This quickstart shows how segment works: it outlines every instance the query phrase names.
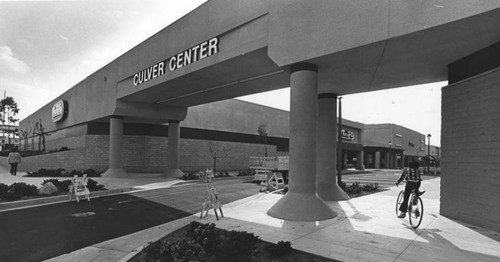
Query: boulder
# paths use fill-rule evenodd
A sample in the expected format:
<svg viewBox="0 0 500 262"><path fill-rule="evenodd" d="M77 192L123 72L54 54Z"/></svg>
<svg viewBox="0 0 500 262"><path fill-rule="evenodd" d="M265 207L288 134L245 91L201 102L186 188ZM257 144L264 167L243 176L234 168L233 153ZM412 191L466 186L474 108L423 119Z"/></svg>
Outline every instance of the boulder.
<svg viewBox="0 0 500 262"><path fill-rule="evenodd" d="M51 182L46 182L39 190L39 194L44 195L50 195L56 193L58 190L56 186Z"/></svg>

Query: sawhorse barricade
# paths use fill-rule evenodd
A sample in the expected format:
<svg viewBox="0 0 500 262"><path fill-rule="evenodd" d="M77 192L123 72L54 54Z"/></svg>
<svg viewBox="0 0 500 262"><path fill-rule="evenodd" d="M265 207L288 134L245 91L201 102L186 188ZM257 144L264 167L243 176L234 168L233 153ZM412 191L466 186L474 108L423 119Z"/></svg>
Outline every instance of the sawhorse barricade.
<svg viewBox="0 0 500 262"><path fill-rule="evenodd" d="M209 209L213 208L217 221L219 218L217 211L219 209L221 217L224 217L222 210L222 206L219 201L215 184L215 178L212 169L207 169L202 175L203 182L206 184L206 189L203 206L200 216L200 220L203 216L204 211L207 217Z"/></svg>
<svg viewBox="0 0 500 262"><path fill-rule="evenodd" d="M273 172L273 174L269 180L268 179L268 184L275 190L281 189L284 188L284 179L282 173L278 172Z"/></svg>
<svg viewBox="0 0 500 262"><path fill-rule="evenodd" d="M254 180L256 181L260 181L260 185L259 192L266 191L268 186L268 177L271 171L270 170L258 169L255 172Z"/></svg>
<svg viewBox="0 0 500 262"><path fill-rule="evenodd" d="M71 201L73 195L75 195L76 201L79 202L80 198L86 198L90 203L90 192L87 186L88 179L86 174L84 174L82 178L79 178L76 174L71 180L71 184L68 189L69 189L68 196L69 194L69 201Z"/></svg>
<svg viewBox="0 0 500 262"><path fill-rule="evenodd" d="M259 192L266 191L272 191L284 188L285 185L283 176L281 172L272 172L271 170L261 169L257 169L255 172L254 180L256 181L260 181L260 187Z"/></svg>

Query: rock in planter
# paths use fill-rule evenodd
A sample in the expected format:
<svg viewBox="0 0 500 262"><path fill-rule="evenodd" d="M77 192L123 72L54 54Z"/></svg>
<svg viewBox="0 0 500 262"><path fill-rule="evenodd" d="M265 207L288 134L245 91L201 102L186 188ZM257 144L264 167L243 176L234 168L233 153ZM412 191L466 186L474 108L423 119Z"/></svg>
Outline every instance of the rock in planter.
<svg viewBox="0 0 500 262"><path fill-rule="evenodd" d="M39 190L39 194L44 195L51 195L57 192L58 190L56 186L51 182L46 182Z"/></svg>

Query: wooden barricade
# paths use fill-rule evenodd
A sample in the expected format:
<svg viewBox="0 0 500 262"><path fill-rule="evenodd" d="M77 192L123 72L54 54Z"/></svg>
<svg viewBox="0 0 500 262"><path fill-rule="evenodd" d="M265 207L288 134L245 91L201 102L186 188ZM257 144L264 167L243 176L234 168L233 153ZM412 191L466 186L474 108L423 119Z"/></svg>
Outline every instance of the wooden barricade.
<svg viewBox="0 0 500 262"><path fill-rule="evenodd" d="M213 208L217 221L219 218L217 211L219 209L221 217L223 217L222 206L219 201L216 188L215 182L215 178L212 169L207 169L202 175L203 182L206 184L206 191L205 193L203 207L200 216L200 220L203 216L204 211L207 217L209 209Z"/></svg>
<svg viewBox="0 0 500 262"><path fill-rule="evenodd" d="M284 179L282 173L278 172L273 172L272 176L271 177L268 181L268 185L274 189L275 190L281 189L284 188Z"/></svg>
<svg viewBox="0 0 500 262"><path fill-rule="evenodd" d="M256 181L260 181L260 185L259 192L266 191L268 187L268 179L270 172L270 170L258 169L255 172L254 180Z"/></svg>
<svg viewBox="0 0 500 262"><path fill-rule="evenodd" d="M69 201L71 201L73 195L74 195L78 203L81 197L82 198L86 198L90 203L90 191L87 186L88 179L86 174L84 174L82 178L80 178L76 175L72 178L71 183L72 183L69 187L69 191L68 193L69 197Z"/></svg>

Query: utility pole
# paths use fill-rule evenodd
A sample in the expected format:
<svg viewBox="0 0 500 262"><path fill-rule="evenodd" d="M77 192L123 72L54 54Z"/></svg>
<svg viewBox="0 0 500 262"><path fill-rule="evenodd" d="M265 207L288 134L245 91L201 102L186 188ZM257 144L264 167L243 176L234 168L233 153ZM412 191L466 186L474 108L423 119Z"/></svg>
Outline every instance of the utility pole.
<svg viewBox="0 0 500 262"><path fill-rule="evenodd" d="M341 185L342 181L342 163L343 165L342 158L343 160L342 151L342 133L341 135L342 127L342 103L341 101L342 97L338 97L339 104L338 107L339 114L338 121L338 138L337 151L338 149L337 156L337 182L339 186Z"/></svg>

